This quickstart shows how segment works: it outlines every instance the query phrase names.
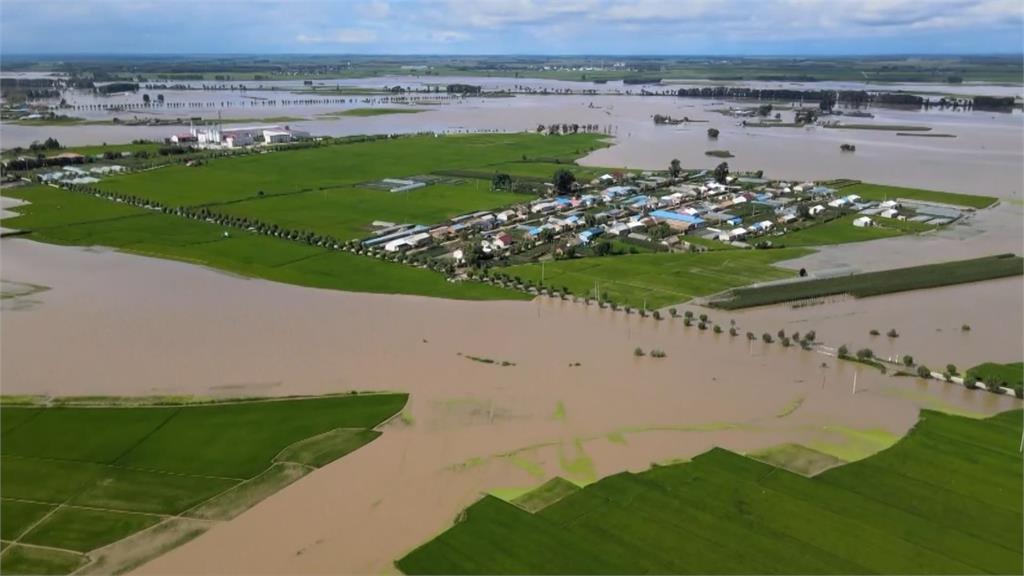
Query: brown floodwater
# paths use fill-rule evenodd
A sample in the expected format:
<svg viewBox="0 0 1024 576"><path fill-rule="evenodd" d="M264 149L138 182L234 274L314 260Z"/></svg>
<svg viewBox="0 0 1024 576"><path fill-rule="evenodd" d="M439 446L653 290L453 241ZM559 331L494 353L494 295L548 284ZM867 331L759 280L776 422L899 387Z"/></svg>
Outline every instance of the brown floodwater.
<svg viewBox="0 0 1024 576"><path fill-rule="evenodd" d="M150 91L165 94L169 101L200 101L203 109L157 109L144 112L81 113L96 118L143 116L171 117L214 116L220 111L225 118L295 116L309 119L289 124L315 134L336 136L367 133L533 131L538 124L566 123L597 124L616 137L612 146L587 155L580 163L597 166L664 169L674 157L686 167L711 167L720 161L704 154L711 149L729 150L735 157L727 160L734 170L765 170L769 178L804 179L854 178L874 182L1021 199L1024 170L1024 115L1019 113L961 112L936 110L911 111L875 108L873 119L846 118L846 122L930 126L934 133L954 134L956 138L930 138L899 136L894 131L829 129L820 127L790 128L755 128L740 126L738 120L713 111L730 106L753 106L755 102L729 102L662 96L643 97L611 94L588 96L555 96L523 95L510 98L467 98L454 103L439 103L423 113L325 119L320 114L343 109L380 105L356 96L343 105L310 105L254 106L237 91ZM129 142L136 138L162 139L181 131L183 127L79 126L38 126L2 125L3 147L22 146L53 136L66 145ZM651 118L655 113L701 121L677 126L655 126ZM140 94L102 98L83 93L81 103L140 101ZM311 97L257 90L247 95L275 99ZM354 86L382 86L399 78L339 82ZM707 127L719 128L720 136L713 142L706 137ZM840 144L856 144L856 153L841 153ZM782 109L782 120L791 121L793 112ZM505 85L528 82L504 79Z"/></svg>
<svg viewBox="0 0 1024 576"><path fill-rule="evenodd" d="M260 573L379 573L393 570L391 562L451 524L459 511L487 491L527 488L557 473L583 483L623 470L643 470L653 462L687 458L717 445L745 452L785 442L800 442L854 458L877 450L913 425L920 406L981 415L1021 406L1018 400L935 382L890 377L822 355L683 328L681 322L661 322L546 298L528 302L473 302L318 290L236 277L196 266L102 250L52 246L21 239L0 240L0 275L5 281L51 288L31 295L33 305L5 307L0 320L1 383L4 394L114 394L281 395L367 390L399 390L411 393L406 418L393 420L379 440L282 490L249 511L138 569L141 574ZM665 350L667 358L634 357L634 347ZM505 367L471 361L469 355L516 363ZM976 339L992 337L979 327Z"/></svg>

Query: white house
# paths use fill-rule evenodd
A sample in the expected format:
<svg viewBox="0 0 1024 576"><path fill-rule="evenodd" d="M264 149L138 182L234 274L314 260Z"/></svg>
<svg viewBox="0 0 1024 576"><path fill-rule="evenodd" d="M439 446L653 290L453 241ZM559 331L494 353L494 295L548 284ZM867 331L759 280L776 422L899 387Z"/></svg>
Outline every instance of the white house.
<svg viewBox="0 0 1024 576"><path fill-rule="evenodd" d="M896 218L899 214L897 210L891 208L882 211L879 215L884 218Z"/></svg>
<svg viewBox="0 0 1024 576"><path fill-rule="evenodd" d="M825 211L825 207L821 205L815 205L809 209L809 215L814 216L819 215Z"/></svg>
<svg viewBox="0 0 1024 576"><path fill-rule="evenodd" d="M861 228L874 226L874 222L870 218L866 216L862 216L853 220L853 226Z"/></svg>

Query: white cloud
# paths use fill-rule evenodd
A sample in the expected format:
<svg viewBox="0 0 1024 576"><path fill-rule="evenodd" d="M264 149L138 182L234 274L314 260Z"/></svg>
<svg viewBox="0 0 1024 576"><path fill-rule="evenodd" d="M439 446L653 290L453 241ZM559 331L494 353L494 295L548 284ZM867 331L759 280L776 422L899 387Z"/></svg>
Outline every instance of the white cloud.
<svg viewBox="0 0 1024 576"><path fill-rule="evenodd" d="M296 41L302 44L358 44L375 42L378 38L376 31L368 29L358 28L342 28L337 29L326 35L318 35L300 34L296 37Z"/></svg>
<svg viewBox="0 0 1024 576"><path fill-rule="evenodd" d="M387 0L373 0L357 5L356 12L362 17L370 19L383 19L388 17L391 13L391 6Z"/></svg>

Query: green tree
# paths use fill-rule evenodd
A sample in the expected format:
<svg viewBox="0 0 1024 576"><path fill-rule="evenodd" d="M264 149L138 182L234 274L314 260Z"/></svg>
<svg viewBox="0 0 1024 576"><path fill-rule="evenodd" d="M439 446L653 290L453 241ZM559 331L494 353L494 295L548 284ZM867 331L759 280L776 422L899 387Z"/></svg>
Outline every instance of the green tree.
<svg viewBox="0 0 1024 576"><path fill-rule="evenodd" d="M505 173L497 173L492 178L492 190L509 191L512 187L512 180L511 176Z"/></svg>
<svg viewBox="0 0 1024 576"><path fill-rule="evenodd" d="M670 161L669 174L674 178L678 178L682 172L680 162L677 158Z"/></svg>
<svg viewBox="0 0 1024 576"><path fill-rule="evenodd" d="M837 351L838 357L843 358L847 356L849 352L848 347L845 345L841 345L838 349Z"/></svg>
<svg viewBox="0 0 1024 576"><path fill-rule="evenodd" d="M931 373L930 369L923 365L917 367L917 373L920 378L926 379L931 377Z"/></svg>
<svg viewBox="0 0 1024 576"><path fill-rule="evenodd" d="M561 169L556 171L553 177L553 183L556 190L562 193L567 193L571 191L573 185L576 181L576 176L570 171L565 169Z"/></svg>
<svg viewBox="0 0 1024 576"><path fill-rule="evenodd" d="M718 137L720 132L717 128L708 128L707 130L707 134L708 138L715 139L719 138Z"/></svg>
<svg viewBox="0 0 1024 576"><path fill-rule="evenodd" d="M905 355L902 359L903 364L908 367L912 366L914 363L913 357L909 355Z"/></svg>
<svg viewBox="0 0 1024 576"><path fill-rule="evenodd" d="M604 256L611 252L611 244L606 241L602 241L595 244L592 249L596 256Z"/></svg>
<svg viewBox="0 0 1024 576"><path fill-rule="evenodd" d="M722 162L715 168L714 173L714 177L717 182L721 183L725 183L727 178L729 175L729 166L727 162Z"/></svg>
<svg viewBox="0 0 1024 576"><path fill-rule="evenodd" d="M864 348L857 351L857 358L864 360L868 360L873 359L874 355L872 350L868 348Z"/></svg>

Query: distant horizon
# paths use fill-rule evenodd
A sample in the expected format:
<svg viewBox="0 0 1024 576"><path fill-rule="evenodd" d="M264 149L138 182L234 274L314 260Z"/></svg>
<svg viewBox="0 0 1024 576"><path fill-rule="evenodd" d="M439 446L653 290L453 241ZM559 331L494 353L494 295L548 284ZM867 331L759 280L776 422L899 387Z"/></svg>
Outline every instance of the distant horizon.
<svg viewBox="0 0 1024 576"><path fill-rule="evenodd" d="M1013 55L1024 52L1024 13L1018 0L749 0L357 0L338 2L323 0L186 0L174 4L143 0L3 0L0 27L0 53L20 55L242 54L351 55L380 56L406 54L559 56L586 55L785 57L808 55L869 57L892 55Z"/></svg>
<svg viewBox="0 0 1024 576"><path fill-rule="evenodd" d="M15 52L0 54L0 61L7 58L44 57L48 58L69 57L78 58L93 57L126 58L142 58L205 57L214 58L237 57L279 57L283 56L329 58L352 57L423 58L571 58L622 58L629 59L652 58L670 58L693 59L709 58L760 59L820 59L868 58L875 59L916 57L930 59L975 57L1024 58L1024 50L1013 52L905 53L853 53L837 54L815 53L780 53L776 54L708 53L704 54L696 53L544 53L431 53L339 52L335 53L323 52L145 52L129 53L107 52Z"/></svg>

